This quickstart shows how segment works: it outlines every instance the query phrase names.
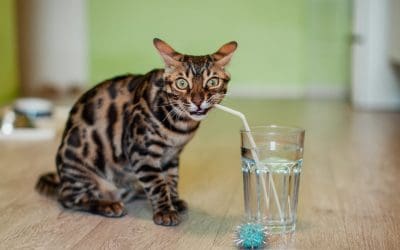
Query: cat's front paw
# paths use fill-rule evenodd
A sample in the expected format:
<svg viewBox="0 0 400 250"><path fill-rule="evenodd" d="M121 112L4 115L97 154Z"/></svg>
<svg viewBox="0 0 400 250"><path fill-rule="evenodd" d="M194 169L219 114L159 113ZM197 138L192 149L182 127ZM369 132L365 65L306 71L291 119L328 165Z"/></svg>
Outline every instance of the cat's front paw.
<svg viewBox="0 0 400 250"><path fill-rule="evenodd" d="M177 211L162 211L155 213L153 216L153 220L155 224L165 226L173 226L178 225L181 221Z"/></svg>
<svg viewBox="0 0 400 250"><path fill-rule="evenodd" d="M92 212L108 217L121 217L127 214L127 212L122 202L102 201L98 201L91 205L91 212Z"/></svg>
<svg viewBox="0 0 400 250"><path fill-rule="evenodd" d="M188 208L188 203L185 201L181 199L177 199L179 200L173 201L173 205L178 212L181 213L186 212Z"/></svg>

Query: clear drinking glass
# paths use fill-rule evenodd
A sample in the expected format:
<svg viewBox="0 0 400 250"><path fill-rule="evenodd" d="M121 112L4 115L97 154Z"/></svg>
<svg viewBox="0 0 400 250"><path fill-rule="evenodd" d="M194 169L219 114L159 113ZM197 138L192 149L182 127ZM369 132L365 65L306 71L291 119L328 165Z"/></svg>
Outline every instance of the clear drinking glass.
<svg viewBox="0 0 400 250"><path fill-rule="evenodd" d="M251 132L242 130L241 133L241 157L244 189L245 211L246 219L264 223L269 233L282 233L291 232L295 230L300 176L303 159L303 151L305 130L300 128L272 125L267 126L251 127Z"/></svg>

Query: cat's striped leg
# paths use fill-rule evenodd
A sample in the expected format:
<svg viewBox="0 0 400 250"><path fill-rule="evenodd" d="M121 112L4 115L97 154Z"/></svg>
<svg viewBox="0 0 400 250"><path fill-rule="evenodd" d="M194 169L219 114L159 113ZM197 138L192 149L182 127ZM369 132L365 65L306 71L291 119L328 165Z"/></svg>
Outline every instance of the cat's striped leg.
<svg viewBox="0 0 400 250"><path fill-rule="evenodd" d="M99 185L100 182L95 180L101 177L94 177L92 173L83 173L77 174L75 170L73 178L68 171L68 167L64 166L61 175L61 186L59 190L59 202L66 208L90 212L108 217L120 217L126 215L126 210L123 203L121 201L113 199L111 193L105 192Z"/></svg>
<svg viewBox="0 0 400 250"><path fill-rule="evenodd" d="M134 180L132 184L131 180L125 186L125 187L120 189L120 195L119 195L121 199L124 203L128 203L133 201L137 199L146 199L147 197L145 191L144 192L142 185L141 187L137 180Z"/></svg>
<svg viewBox="0 0 400 250"><path fill-rule="evenodd" d="M163 166L163 170L171 195L171 197L173 205L178 212L186 212L188 207L187 202L183 201L185 200L179 199L178 188L179 173L178 169L179 165L179 159L174 159L167 164Z"/></svg>
<svg viewBox="0 0 400 250"><path fill-rule="evenodd" d="M137 168L136 172L139 181L144 188L147 196L151 203L153 210L153 220L155 224L167 226L173 226L179 224L181 220L179 216L177 211L173 205L171 194L170 190L165 177L161 168L145 164L143 164Z"/></svg>

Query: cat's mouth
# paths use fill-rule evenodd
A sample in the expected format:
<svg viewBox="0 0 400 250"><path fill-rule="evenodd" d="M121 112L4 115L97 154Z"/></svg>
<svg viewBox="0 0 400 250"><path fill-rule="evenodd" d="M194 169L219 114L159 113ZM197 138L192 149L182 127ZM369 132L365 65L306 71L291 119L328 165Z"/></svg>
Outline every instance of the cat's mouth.
<svg viewBox="0 0 400 250"><path fill-rule="evenodd" d="M193 111L189 112L190 116L193 120L199 121L205 118L209 109L200 109L196 111Z"/></svg>
<svg viewBox="0 0 400 250"><path fill-rule="evenodd" d="M202 115L206 115L208 111L207 109L199 109L199 110L192 112L190 112L191 115L195 115L199 116Z"/></svg>

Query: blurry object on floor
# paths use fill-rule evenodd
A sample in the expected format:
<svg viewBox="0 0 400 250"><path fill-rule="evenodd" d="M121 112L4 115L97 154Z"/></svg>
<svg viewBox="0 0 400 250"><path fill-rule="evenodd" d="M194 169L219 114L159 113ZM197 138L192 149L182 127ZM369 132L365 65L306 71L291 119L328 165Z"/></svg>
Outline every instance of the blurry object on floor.
<svg viewBox="0 0 400 250"><path fill-rule="evenodd" d="M20 114L10 110L6 110L2 115L0 124L0 141L2 140L17 141L46 140L54 138L55 134L55 130L52 128L43 128L35 127L30 119L26 115Z"/></svg>
<svg viewBox="0 0 400 250"><path fill-rule="evenodd" d="M10 110L6 110L0 119L0 124L1 124L0 128L2 133L7 134L13 133L12 132L15 127L16 128L34 128L33 122L25 115L16 113Z"/></svg>
<svg viewBox="0 0 400 250"><path fill-rule="evenodd" d="M52 116L53 106L51 102L47 100L39 98L19 98L21 99L17 99L14 103L13 108L16 113L25 115L31 118L32 119L43 117L48 117Z"/></svg>
<svg viewBox="0 0 400 250"><path fill-rule="evenodd" d="M22 98L16 100L12 107L5 107L1 113L0 124L0 140L18 141L35 140L46 140L54 138L56 133L56 126L52 115L53 113L53 105L51 102L44 99L34 98Z"/></svg>

